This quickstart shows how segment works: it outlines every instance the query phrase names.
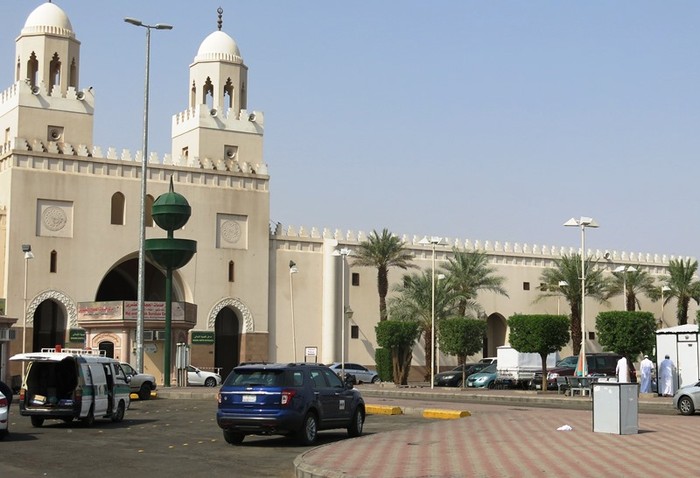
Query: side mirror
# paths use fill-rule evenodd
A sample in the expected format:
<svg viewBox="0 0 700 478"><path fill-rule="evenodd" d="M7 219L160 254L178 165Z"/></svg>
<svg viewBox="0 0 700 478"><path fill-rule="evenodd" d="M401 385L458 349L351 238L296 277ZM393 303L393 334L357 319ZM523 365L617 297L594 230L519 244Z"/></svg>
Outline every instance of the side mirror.
<svg viewBox="0 0 700 478"><path fill-rule="evenodd" d="M346 389L352 389L354 386L356 382L355 376L350 374L346 374L345 378L345 382L344 384Z"/></svg>
<svg viewBox="0 0 700 478"><path fill-rule="evenodd" d="M125 378L126 383L130 383L132 378L132 376L128 375L126 375Z"/></svg>

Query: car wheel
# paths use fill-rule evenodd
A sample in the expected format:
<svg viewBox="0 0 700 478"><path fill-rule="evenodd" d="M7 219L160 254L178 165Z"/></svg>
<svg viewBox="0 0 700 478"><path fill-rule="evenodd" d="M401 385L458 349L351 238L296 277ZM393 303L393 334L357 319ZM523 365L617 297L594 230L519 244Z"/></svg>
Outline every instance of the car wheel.
<svg viewBox="0 0 700 478"><path fill-rule="evenodd" d="M9 431L7 430L1 430L0 433L0 441L2 440L8 435Z"/></svg>
<svg viewBox="0 0 700 478"><path fill-rule="evenodd" d="M44 422L44 418L43 417L35 416L31 416L31 422L32 426L38 428L42 426Z"/></svg>
<svg viewBox="0 0 700 478"><path fill-rule="evenodd" d="M125 406L124 401L120 401L116 411L113 414L111 418L113 422L117 423L122 421L124 417L125 411Z"/></svg>
<svg viewBox="0 0 700 478"><path fill-rule="evenodd" d="M380 378L378 376L374 376L371 381L371 383L375 384L380 382Z"/></svg>
<svg viewBox="0 0 700 478"><path fill-rule="evenodd" d="M297 438L301 445L311 445L315 442L317 435L317 420L316 415L312 412L308 412L305 417L303 421L301 429L297 433Z"/></svg>
<svg viewBox="0 0 700 478"><path fill-rule="evenodd" d="M695 411L694 405L692 400L689 396L684 396L679 399L678 408L682 415L693 415Z"/></svg>
<svg viewBox="0 0 700 478"><path fill-rule="evenodd" d="M358 405L355 411L352 418L351 422L347 429L349 437L358 437L362 435L363 428L364 422L364 413Z"/></svg>
<svg viewBox="0 0 700 478"><path fill-rule="evenodd" d="M150 383L147 382L142 384L139 390L138 395L140 400L147 400L150 398L151 394L151 388Z"/></svg>
<svg viewBox="0 0 700 478"><path fill-rule="evenodd" d="M234 445L238 445L242 443L245 437L245 434L228 430L223 430L224 439L228 443Z"/></svg>
<svg viewBox="0 0 700 478"><path fill-rule="evenodd" d="M216 385L216 379L212 377L209 377L205 380L204 385L207 387L215 387Z"/></svg>
<svg viewBox="0 0 700 478"><path fill-rule="evenodd" d="M93 426L95 422L94 411L93 407L91 407L86 417L81 419L82 423L87 427L91 427Z"/></svg>
<svg viewBox="0 0 700 478"><path fill-rule="evenodd" d="M487 387L489 389L494 389L495 387L495 381L493 381L489 383Z"/></svg>

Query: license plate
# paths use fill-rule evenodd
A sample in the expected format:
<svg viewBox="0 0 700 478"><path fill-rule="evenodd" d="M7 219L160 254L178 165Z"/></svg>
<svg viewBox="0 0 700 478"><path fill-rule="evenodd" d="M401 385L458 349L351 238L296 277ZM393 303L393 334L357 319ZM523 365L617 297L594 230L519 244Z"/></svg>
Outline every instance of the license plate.
<svg viewBox="0 0 700 478"><path fill-rule="evenodd" d="M255 403L256 401L256 396L254 395L243 395L242 398L242 402L245 403Z"/></svg>

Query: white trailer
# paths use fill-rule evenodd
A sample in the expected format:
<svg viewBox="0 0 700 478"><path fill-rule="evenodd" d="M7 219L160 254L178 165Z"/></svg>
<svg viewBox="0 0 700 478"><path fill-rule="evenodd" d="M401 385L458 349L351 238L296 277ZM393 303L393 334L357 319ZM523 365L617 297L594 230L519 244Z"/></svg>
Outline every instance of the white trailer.
<svg viewBox="0 0 700 478"><path fill-rule="evenodd" d="M658 374L660 364L667 354L675 366L673 376L673 388L674 392L680 387L698 382L700 378L700 349L698 345L699 328L697 324L688 324L656 330L656 369Z"/></svg>
<svg viewBox="0 0 700 478"><path fill-rule="evenodd" d="M542 363L540 355L536 353L523 353L519 352L509 345L505 345L497 348L497 372L496 387L505 388L511 388L515 387L528 388L533 380L536 372L542 372ZM548 354L546 362L547 368L554 368L559 360L559 352Z"/></svg>

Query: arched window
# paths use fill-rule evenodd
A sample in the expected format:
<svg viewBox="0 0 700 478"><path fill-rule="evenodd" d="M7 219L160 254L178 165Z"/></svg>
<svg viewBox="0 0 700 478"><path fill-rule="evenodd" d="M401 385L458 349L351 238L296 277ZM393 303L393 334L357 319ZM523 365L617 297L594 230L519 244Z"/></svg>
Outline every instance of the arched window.
<svg viewBox="0 0 700 478"><path fill-rule="evenodd" d="M196 86L194 81L193 80L191 91L190 103L190 107L193 108L196 106Z"/></svg>
<svg viewBox="0 0 700 478"><path fill-rule="evenodd" d="M54 86L60 85L61 81L60 75L61 63L60 59L57 53L54 53L51 61L49 66L50 70L49 79L49 92L50 94Z"/></svg>
<svg viewBox="0 0 700 478"><path fill-rule="evenodd" d="M16 76L15 81L19 81L20 79L20 75L21 63L20 58L18 58L16 68Z"/></svg>
<svg viewBox="0 0 700 478"><path fill-rule="evenodd" d="M33 51L27 63L27 79L29 80L31 87L36 86L37 82L38 68L38 61L35 53Z"/></svg>
<svg viewBox="0 0 700 478"><path fill-rule="evenodd" d="M152 209L154 201L153 196L147 194L145 205L145 223L146 227L153 227Z"/></svg>
<svg viewBox="0 0 700 478"><path fill-rule="evenodd" d="M234 272L234 262L232 261L230 261L228 265L228 281L230 282L234 282L234 277L235 279Z"/></svg>
<svg viewBox="0 0 700 478"><path fill-rule="evenodd" d="M111 225L124 225L125 201L125 197L121 192L117 192L113 194L111 201Z"/></svg>
<svg viewBox="0 0 700 478"><path fill-rule="evenodd" d="M76 88L77 86L77 68L75 58L72 61L70 68L69 79L69 86Z"/></svg>
<svg viewBox="0 0 700 478"><path fill-rule="evenodd" d="M230 78L229 77L224 88L224 106L227 113L233 107L233 86Z"/></svg>
<svg viewBox="0 0 700 478"><path fill-rule="evenodd" d="M57 271L57 252L53 249L50 254L50 273L56 273Z"/></svg>
<svg viewBox="0 0 700 478"><path fill-rule="evenodd" d="M202 93L203 95L202 100L202 104L206 104L210 109L213 107L213 96L214 92L213 85L210 78L208 77L203 87Z"/></svg>

